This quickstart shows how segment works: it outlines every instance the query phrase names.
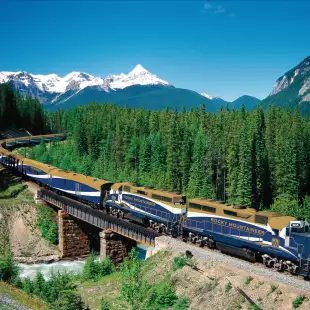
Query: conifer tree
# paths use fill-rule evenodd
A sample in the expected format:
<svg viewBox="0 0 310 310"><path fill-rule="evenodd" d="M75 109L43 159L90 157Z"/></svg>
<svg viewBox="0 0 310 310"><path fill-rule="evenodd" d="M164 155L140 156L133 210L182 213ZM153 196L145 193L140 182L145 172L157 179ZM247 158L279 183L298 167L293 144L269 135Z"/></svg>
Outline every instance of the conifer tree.
<svg viewBox="0 0 310 310"><path fill-rule="evenodd" d="M238 157L239 159L238 165L237 184L236 203L243 205L251 206L252 200L252 160L251 145L251 141L249 135L249 128L245 122L241 131L239 143L240 144Z"/></svg>
<svg viewBox="0 0 310 310"><path fill-rule="evenodd" d="M206 197L210 195L207 179L206 162L206 137L202 129L200 129L197 134L194 145L193 150L193 161L190 172L190 177L188 187L188 195L191 197Z"/></svg>

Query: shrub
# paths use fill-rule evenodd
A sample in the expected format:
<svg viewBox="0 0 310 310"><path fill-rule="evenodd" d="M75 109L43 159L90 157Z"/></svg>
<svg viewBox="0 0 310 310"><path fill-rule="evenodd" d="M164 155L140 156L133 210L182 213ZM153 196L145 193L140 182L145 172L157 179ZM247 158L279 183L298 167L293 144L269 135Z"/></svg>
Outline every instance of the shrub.
<svg viewBox="0 0 310 310"><path fill-rule="evenodd" d="M15 283L18 281L20 269L18 265L14 262L13 255L11 249L7 249L5 254L1 255L0 258L0 280L11 283Z"/></svg>
<svg viewBox="0 0 310 310"><path fill-rule="evenodd" d="M71 274L58 272L56 273L52 273L51 278L45 282L44 293L43 299L49 303L49 304L53 304L54 301L60 298L60 292L64 290L67 291L72 290L72 291L76 289L76 285L73 284L73 281L70 275Z"/></svg>
<svg viewBox="0 0 310 310"><path fill-rule="evenodd" d="M41 299L45 299L45 288L46 290L45 284L45 280L41 272L38 272L33 282L33 294L41 298Z"/></svg>
<svg viewBox="0 0 310 310"><path fill-rule="evenodd" d="M50 208L46 206L38 206L38 217L37 224L40 228L42 237L49 241L49 242L53 244L57 244L58 240L58 226L53 214L55 212Z"/></svg>
<svg viewBox="0 0 310 310"><path fill-rule="evenodd" d="M294 309L295 309L299 308L306 299L307 298L303 295L299 295L296 299L292 301L292 305Z"/></svg>
<svg viewBox="0 0 310 310"><path fill-rule="evenodd" d="M256 305L251 305L249 308L249 310L262 310L259 306L255 304Z"/></svg>
<svg viewBox="0 0 310 310"><path fill-rule="evenodd" d="M248 276L245 281L245 285L248 285L252 282L253 278L254 277Z"/></svg>
<svg viewBox="0 0 310 310"><path fill-rule="evenodd" d="M85 306L84 302L82 300L80 295L73 291L69 290L65 290L60 292L59 297L55 302L52 308L54 310L82 310L87 309Z"/></svg>
<svg viewBox="0 0 310 310"><path fill-rule="evenodd" d="M174 257L174 265L175 269L174 267L175 270L180 269L182 269L187 263L186 264L186 259L182 256L178 256Z"/></svg>
<svg viewBox="0 0 310 310"><path fill-rule="evenodd" d="M110 303L103 298L102 297L100 304L100 310L112 310Z"/></svg>
<svg viewBox="0 0 310 310"><path fill-rule="evenodd" d="M99 278L110 274L114 272L115 271L115 267L111 259L108 257L103 261L98 260L94 252L92 252L89 257L88 257L84 266L83 272L83 276L82 274L84 280L90 280L95 281L99 279Z"/></svg>
<svg viewBox="0 0 310 310"><path fill-rule="evenodd" d="M278 287L274 285L271 285L270 290L270 294L272 294Z"/></svg>
<svg viewBox="0 0 310 310"><path fill-rule="evenodd" d="M26 293L35 295L44 301L49 305L51 309L58 310L75 310L86 309L85 305L82 301L80 296L76 292L76 286L73 282L71 275L67 273L52 273L50 280L45 280L42 273L38 272L33 282L28 278L22 282L22 288Z"/></svg>
<svg viewBox="0 0 310 310"><path fill-rule="evenodd" d="M29 279L31 278L25 278L23 282L22 283L22 290L26 292L26 293L30 295L33 294L33 282Z"/></svg>
<svg viewBox="0 0 310 310"><path fill-rule="evenodd" d="M230 292L230 291L232 287L231 283L229 282L227 282L225 286L225 291L226 293Z"/></svg>
<svg viewBox="0 0 310 310"><path fill-rule="evenodd" d="M115 267L110 257L106 257L106 259L105 260L101 262L100 274L101 276L105 276L111 274L115 271Z"/></svg>
<svg viewBox="0 0 310 310"><path fill-rule="evenodd" d="M124 261L121 266L120 273L121 271L121 280L120 299L128 303L131 308L136 310L141 308L141 306L145 300L149 287L146 282L146 281L142 279L142 267L141 269L142 262L138 260L138 254L135 248L133 248L128 256Z"/></svg>
<svg viewBox="0 0 310 310"><path fill-rule="evenodd" d="M171 309L174 310L185 310L189 308L191 303L189 299L184 297L185 298L180 298L177 300L176 301Z"/></svg>
<svg viewBox="0 0 310 310"><path fill-rule="evenodd" d="M148 309L156 310L167 309L173 306L177 300L178 298L175 293L174 289L170 287L167 283L163 282L161 283L152 285L148 293L148 299L145 304L145 308Z"/></svg>
<svg viewBox="0 0 310 310"><path fill-rule="evenodd" d="M100 274L101 270L100 262L98 261L96 261L96 257L94 252L92 251L90 255L87 259L83 269L83 276L84 280L97 280Z"/></svg>
<svg viewBox="0 0 310 310"><path fill-rule="evenodd" d="M25 184L16 184L11 186L5 190L0 190L0 199L8 199L14 197L15 197L27 187Z"/></svg>

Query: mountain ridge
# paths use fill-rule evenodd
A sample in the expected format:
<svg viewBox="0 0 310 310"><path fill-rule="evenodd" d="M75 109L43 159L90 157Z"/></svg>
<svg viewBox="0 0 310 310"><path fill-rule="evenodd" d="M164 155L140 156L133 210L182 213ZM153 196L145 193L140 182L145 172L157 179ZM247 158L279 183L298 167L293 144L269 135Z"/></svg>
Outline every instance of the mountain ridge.
<svg viewBox="0 0 310 310"><path fill-rule="evenodd" d="M138 64L127 74L122 73L118 74L110 74L103 78L99 76L96 77L85 72L72 72L62 77L56 74L49 74L45 75L37 74L32 74L24 71L12 72L4 71L0 73L0 83L11 82L15 90L20 92L22 96L30 96L39 100L48 110L67 109L79 105L85 105L92 101L107 102L134 107L145 107L151 109L161 109L166 107L171 108L185 106L189 109L204 103L209 111L215 111L227 105L232 106L233 102L229 102L217 97L213 97L204 92L200 94L192 90L174 87L173 85L151 73L140 64ZM243 102L246 106L250 100L245 97ZM253 104L250 103L251 109Z"/></svg>
<svg viewBox="0 0 310 310"><path fill-rule="evenodd" d="M283 108L288 108L292 110L298 107L302 113L310 115L310 56L308 56L296 66L289 70L284 74L277 79L275 84L269 96L266 97L262 102L263 107L267 108L270 104Z"/></svg>

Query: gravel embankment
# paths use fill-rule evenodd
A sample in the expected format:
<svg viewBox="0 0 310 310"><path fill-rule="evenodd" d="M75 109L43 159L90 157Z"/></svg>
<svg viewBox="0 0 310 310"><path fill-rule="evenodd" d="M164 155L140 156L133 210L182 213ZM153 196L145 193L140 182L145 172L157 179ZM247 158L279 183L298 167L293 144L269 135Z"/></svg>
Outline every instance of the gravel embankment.
<svg viewBox="0 0 310 310"><path fill-rule="evenodd" d="M0 295L0 309L3 305L5 310L6 309L5 306L7 306L7 309L22 310L31 310L31 309L22 305L8 297L9 296L4 295Z"/></svg>
<svg viewBox="0 0 310 310"><path fill-rule="evenodd" d="M157 238L160 244L166 244L168 248L174 251L180 252L184 253L188 249L194 256L194 257L207 260L212 261L218 264L223 264L227 266L232 266L254 274L268 278L272 281L275 281L287 285L291 286L297 289L305 291L310 292L310 281L305 280L300 277L295 276L285 273L280 273L273 269L269 269L261 264L257 263L251 263L244 260L227 255L215 250L211 250L207 248L200 248L191 244L182 242L181 240L175 239L166 236L162 236Z"/></svg>

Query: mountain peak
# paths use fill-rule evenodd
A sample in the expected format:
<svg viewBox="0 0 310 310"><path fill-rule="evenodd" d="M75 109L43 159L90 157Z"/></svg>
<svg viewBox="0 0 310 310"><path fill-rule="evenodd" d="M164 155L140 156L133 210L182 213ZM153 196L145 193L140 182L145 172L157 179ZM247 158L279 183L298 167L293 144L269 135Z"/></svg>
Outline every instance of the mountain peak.
<svg viewBox="0 0 310 310"><path fill-rule="evenodd" d="M149 71L144 68L141 64L137 64L132 71L130 71L128 75L139 75L149 73Z"/></svg>
<svg viewBox="0 0 310 310"><path fill-rule="evenodd" d="M274 95L280 92L288 87L295 81L297 76L304 76L310 72L310 56L308 56L296 66L277 79L276 83L270 95Z"/></svg>
<svg viewBox="0 0 310 310"><path fill-rule="evenodd" d="M214 98L206 93L200 93L200 95L208 99L212 100Z"/></svg>

